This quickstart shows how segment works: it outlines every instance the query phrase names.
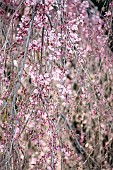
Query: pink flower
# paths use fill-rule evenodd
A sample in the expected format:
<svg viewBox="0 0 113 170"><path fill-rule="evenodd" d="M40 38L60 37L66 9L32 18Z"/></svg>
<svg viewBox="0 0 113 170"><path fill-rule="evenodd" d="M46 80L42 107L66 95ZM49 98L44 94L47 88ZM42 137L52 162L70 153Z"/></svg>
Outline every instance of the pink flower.
<svg viewBox="0 0 113 170"><path fill-rule="evenodd" d="M0 107L3 103L3 100L0 100Z"/></svg>

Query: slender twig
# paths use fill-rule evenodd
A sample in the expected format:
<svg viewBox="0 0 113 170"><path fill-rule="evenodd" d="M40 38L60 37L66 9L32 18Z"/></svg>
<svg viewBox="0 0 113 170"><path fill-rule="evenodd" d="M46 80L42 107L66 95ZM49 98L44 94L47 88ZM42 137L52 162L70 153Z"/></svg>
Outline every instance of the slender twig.
<svg viewBox="0 0 113 170"><path fill-rule="evenodd" d="M45 28L43 24L42 30L42 34L41 45L41 54L40 65L40 69L39 73L43 72L42 71L42 61L43 53L44 39L44 32ZM45 0L42 0L43 5L45 5ZM43 12L45 13L44 9ZM43 13L43 15L44 15L44 14Z"/></svg>
<svg viewBox="0 0 113 170"><path fill-rule="evenodd" d="M20 133L18 137L19 138L22 134L28 123L30 119L31 114L32 116L33 110L30 111L32 112L30 112L28 117Z"/></svg>
<svg viewBox="0 0 113 170"><path fill-rule="evenodd" d="M6 32L3 24L2 29L2 31L5 38L6 40ZM11 45L8 39L7 41L7 43L10 49Z"/></svg>
<svg viewBox="0 0 113 170"><path fill-rule="evenodd" d="M44 33L45 27L43 25L42 32L42 37L41 50L41 63L42 61L43 52L44 40Z"/></svg>
<svg viewBox="0 0 113 170"><path fill-rule="evenodd" d="M46 13L46 15L50 24L52 30L53 26L53 25L50 17L48 13Z"/></svg>
<svg viewBox="0 0 113 170"><path fill-rule="evenodd" d="M47 108L46 108L46 101L48 103L48 100L45 98L45 100L44 101L40 92L40 98L41 98L43 105L43 106L45 109L47 116L48 117L49 125L52 123L54 126L56 130L58 136L59 144L60 145L60 152L61 152L61 170L62 170L62 151L61 150L62 149L62 142L61 142L61 139L59 135L59 131L58 128L54 121L51 120L50 116L47 110ZM53 152L54 152L54 149L52 144L52 170L54 170L54 158L53 157L54 155ZM52 132L52 129L51 132ZM53 144L53 143L52 143Z"/></svg>
<svg viewBox="0 0 113 170"><path fill-rule="evenodd" d="M23 75L23 72L26 60L28 48L31 35L33 23L35 14L34 9L35 11L35 7L34 6L32 13L32 19L30 23L30 26L28 31L28 35L26 43L26 46L23 59L22 64L20 70L18 74L18 79L14 92L12 103L12 139L11 143L9 156L8 161L8 166L10 169L10 161L11 157L12 153L11 155L13 149L14 135L15 131L14 130L14 124L15 110L15 104L18 91L20 85L21 79Z"/></svg>
<svg viewBox="0 0 113 170"><path fill-rule="evenodd" d="M16 13L20 8L24 1L25 0L22 0L19 5L15 10L11 18L11 19L7 33L5 42L2 48L2 50L3 48L5 53L7 43L8 41L8 37L11 27L13 20L14 17Z"/></svg>
<svg viewBox="0 0 113 170"><path fill-rule="evenodd" d="M89 70L88 69L84 69L83 65L82 64L79 59L80 55L78 50L77 50L75 46L73 46L74 51L75 55L78 59L78 61L81 67L87 76L88 78L89 83L90 81L90 85L94 93L95 97L96 103L98 103L98 99L96 95L96 91L92 82L92 80L90 76ZM112 111L109 105L108 104L109 110L111 115L113 116ZM102 92L101 94L102 96L105 101L107 101ZM103 105L104 107L106 106L104 105Z"/></svg>
<svg viewBox="0 0 113 170"><path fill-rule="evenodd" d="M13 6L3 2L4 1L0 0L0 7L7 12L10 12L8 13L13 14L15 11L15 6Z"/></svg>

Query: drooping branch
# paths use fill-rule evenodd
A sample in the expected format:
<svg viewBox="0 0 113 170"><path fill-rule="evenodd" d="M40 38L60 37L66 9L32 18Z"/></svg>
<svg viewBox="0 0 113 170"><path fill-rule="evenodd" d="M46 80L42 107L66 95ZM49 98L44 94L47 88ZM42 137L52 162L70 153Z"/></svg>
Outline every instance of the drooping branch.
<svg viewBox="0 0 113 170"><path fill-rule="evenodd" d="M89 155L91 154L88 154L86 150L84 148L80 143L76 136L76 135L75 133L73 141L76 147L76 149L78 149L83 159L84 162L85 160L85 164L88 160L89 158L93 164L94 163L99 169L99 166L97 162ZM67 125L68 129L72 132L73 132L73 130L68 120L67 120L65 115L63 114L61 114L61 118L64 119Z"/></svg>

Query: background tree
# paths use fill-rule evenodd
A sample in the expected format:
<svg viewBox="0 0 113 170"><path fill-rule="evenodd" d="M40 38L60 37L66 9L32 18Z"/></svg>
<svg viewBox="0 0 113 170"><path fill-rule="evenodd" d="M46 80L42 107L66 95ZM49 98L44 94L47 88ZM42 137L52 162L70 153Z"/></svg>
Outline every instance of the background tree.
<svg viewBox="0 0 113 170"><path fill-rule="evenodd" d="M1 29L0 34L0 99L0 112L1 116L0 123L0 155L1 159L0 166L1 170L10 169L26 170L45 169L51 170L80 169L107 169L111 170L113 167L113 153L112 149L113 145L113 131L112 122L113 94L112 90L113 78L113 71L112 67L113 57L111 44L112 28L112 8L113 4L109 0L109 5L103 15L95 6L96 5L94 1L66 0L59 1L53 0L23 0L18 2L14 1L5 0L0 2L0 13L1 17L0 24Z"/></svg>

